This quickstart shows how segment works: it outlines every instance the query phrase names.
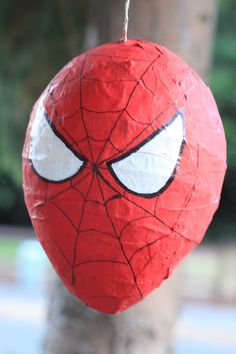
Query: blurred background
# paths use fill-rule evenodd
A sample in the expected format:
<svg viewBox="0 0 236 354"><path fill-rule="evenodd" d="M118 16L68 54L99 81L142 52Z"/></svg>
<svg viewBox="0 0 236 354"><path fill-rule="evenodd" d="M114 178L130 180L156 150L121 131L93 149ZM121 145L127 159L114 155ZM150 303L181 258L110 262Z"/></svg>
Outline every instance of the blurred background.
<svg viewBox="0 0 236 354"><path fill-rule="evenodd" d="M106 0L97 1L47 0L0 0L0 134L0 354L41 354L46 332L48 300L52 283L48 274L53 272L40 246L35 238L24 203L21 182L21 156L27 124L33 104L51 79L65 63L85 49L109 40L118 40L121 31L124 1L110 2ZM180 272L182 277L181 296L181 310L177 319L173 345L175 354L236 354L236 173L236 0L224 0L186 1L182 0L154 1L142 1L134 0L130 12L130 37L140 37L150 40L155 40L177 52L199 72L210 85L219 108L225 129L228 146L228 168L222 194L221 204L201 246L182 264ZM177 38L177 34L194 28L193 39L184 42ZM203 60L198 58L199 50L205 51ZM200 17L197 28L194 15ZM153 10L157 3L157 14ZM191 49L191 42L196 46Z"/></svg>

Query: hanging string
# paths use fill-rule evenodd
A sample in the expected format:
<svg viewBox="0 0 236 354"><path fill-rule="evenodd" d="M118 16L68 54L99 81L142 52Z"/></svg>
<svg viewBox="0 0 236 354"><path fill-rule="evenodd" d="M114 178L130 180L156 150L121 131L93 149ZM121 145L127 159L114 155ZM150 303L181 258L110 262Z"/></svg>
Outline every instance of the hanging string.
<svg viewBox="0 0 236 354"><path fill-rule="evenodd" d="M126 0L125 7L124 22L123 27L122 36L120 40L121 41L125 42L126 40L127 42L128 23L129 23L129 14L130 0Z"/></svg>

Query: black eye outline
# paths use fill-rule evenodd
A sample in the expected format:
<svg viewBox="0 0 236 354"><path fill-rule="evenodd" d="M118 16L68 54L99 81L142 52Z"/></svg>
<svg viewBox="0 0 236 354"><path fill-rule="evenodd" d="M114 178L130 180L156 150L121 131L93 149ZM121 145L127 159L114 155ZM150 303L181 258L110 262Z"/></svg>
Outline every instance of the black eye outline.
<svg viewBox="0 0 236 354"><path fill-rule="evenodd" d="M72 179L81 172L86 167L88 163L88 159L87 159L83 156L77 152L72 149L72 148L65 139L56 129L51 119L45 110L42 106L43 111L43 115L50 128L56 137L60 139L60 140L72 154L82 162L82 164L76 172L66 178L59 180L54 180L46 178L39 174L39 173L34 166L34 164L31 158L28 159L34 172L39 178L45 182L46 182L54 184L58 184L69 181ZM32 139L31 136L30 139Z"/></svg>
<svg viewBox="0 0 236 354"><path fill-rule="evenodd" d="M182 156L186 142L185 137L185 115L183 109L179 109L175 115L162 126L159 128L139 144L124 154L112 160L107 162L107 167L113 177L120 186L126 191L132 194L145 198L152 198L158 196L164 192L170 185L174 179L177 171L178 166ZM112 167L113 164L123 160L132 154L138 151L138 150L149 142L168 126L172 124L179 115L181 116L183 127L183 137L175 167L172 173L167 181L163 187L156 192L152 193L139 193L134 191L130 189L123 183L119 179L114 171Z"/></svg>
<svg viewBox="0 0 236 354"><path fill-rule="evenodd" d="M164 192L168 188L172 182L176 174L177 169L186 143L185 138L185 127L184 110L180 108L175 115L168 121L149 136L143 141L139 144L124 154L106 163L108 169L115 180L124 190L130 193L141 197L148 198L152 198L158 196ZM111 166L115 163L123 160L140 149L142 147L152 140L155 137L163 130L174 122L174 121L180 114L183 126L183 137L175 167L172 173L167 181L163 187L156 192L152 193L142 193L136 192L130 189L123 183L119 179ZM50 128L56 137L60 139L60 140L72 154L82 162L83 162L77 171L68 177L60 180L54 180L41 176L34 166L32 159L28 159L34 172L41 180L54 184L59 184L68 181L72 179L81 172L86 167L88 163L88 159L79 153L73 150L72 148L61 134L58 132L49 116L42 106L43 111L43 115Z"/></svg>

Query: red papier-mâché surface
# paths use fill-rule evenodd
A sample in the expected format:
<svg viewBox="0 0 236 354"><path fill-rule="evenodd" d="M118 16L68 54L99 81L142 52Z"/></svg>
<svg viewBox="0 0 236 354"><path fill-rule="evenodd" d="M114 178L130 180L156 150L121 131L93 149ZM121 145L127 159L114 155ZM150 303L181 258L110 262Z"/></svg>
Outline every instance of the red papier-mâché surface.
<svg viewBox="0 0 236 354"><path fill-rule="evenodd" d="M129 40L125 42L109 43L83 53L67 64L50 83L34 106L28 127L23 154L23 184L26 203L36 234L55 269L70 292L89 306L104 313L119 313L141 300L168 278L182 259L200 243L218 205L226 167L226 145L222 123L213 97L209 89L194 71L175 54L160 45L139 40Z"/></svg>

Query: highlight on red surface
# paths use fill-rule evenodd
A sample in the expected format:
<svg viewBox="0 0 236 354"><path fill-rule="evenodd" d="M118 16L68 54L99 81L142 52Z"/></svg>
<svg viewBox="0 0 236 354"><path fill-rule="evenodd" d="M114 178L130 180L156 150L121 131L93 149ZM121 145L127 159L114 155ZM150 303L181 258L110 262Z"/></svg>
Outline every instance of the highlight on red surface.
<svg viewBox="0 0 236 354"><path fill-rule="evenodd" d="M209 89L194 71L175 54L158 44L137 40L109 43L88 51L73 59L55 76L34 106L28 128L23 153L23 184L26 203L36 234L55 269L68 289L88 306L105 313L119 313L141 300L168 278L182 259L200 243L219 204L221 190L226 168L226 147L224 131L214 99Z"/></svg>

